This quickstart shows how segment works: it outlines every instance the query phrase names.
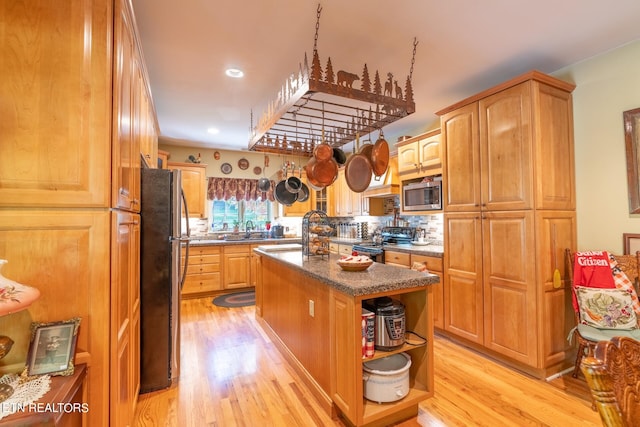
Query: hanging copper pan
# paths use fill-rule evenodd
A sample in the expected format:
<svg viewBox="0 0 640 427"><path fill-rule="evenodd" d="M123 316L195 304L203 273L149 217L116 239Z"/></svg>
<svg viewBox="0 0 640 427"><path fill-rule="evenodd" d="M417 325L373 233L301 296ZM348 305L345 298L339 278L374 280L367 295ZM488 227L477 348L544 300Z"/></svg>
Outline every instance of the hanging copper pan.
<svg viewBox="0 0 640 427"><path fill-rule="evenodd" d="M389 147L388 143L384 138L383 134L381 133L378 139L375 143L372 148L370 157L371 159L371 165L374 175L379 176L383 175L387 171L389 163Z"/></svg>
<svg viewBox="0 0 640 427"><path fill-rule="evenodd" d="M313 181L309 180L315 185L324 187L332 184L337 177L338 171L338 166L334 159L331 156L329 159L325 160L312 159L307 165L308 177L311 176Z"/></svg>
<svg viewBox="0 0 640 427"><path fill-rule="evenodd" d="M313 155L318 160L326 160L332 158L333 154L333 149L328 143L324 142L322 142L315 147Z"/></svg>
<svg viewBox="0 0 640 427"><path fill-rule="evenodd" d="M345 167L345 179L348 186L352 191L359 193L364 191L369 187L372 173L370 161L366 154L367 148L366 150L367 145L366 145L359 149L358 153L353 154L347 161ZM356 139L356 145L360 142ZM372 146L369 143L368 146Z"/></svg>

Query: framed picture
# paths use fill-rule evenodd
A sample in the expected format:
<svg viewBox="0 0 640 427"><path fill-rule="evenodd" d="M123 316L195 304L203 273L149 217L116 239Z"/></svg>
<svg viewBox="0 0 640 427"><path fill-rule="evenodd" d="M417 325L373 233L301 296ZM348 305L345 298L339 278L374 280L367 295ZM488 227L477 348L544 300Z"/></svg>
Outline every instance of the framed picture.
<svg viewBox="0 0 640 427"><path fill-rule="evenodd" d="M627 171L629 203L629 212L633 214L640 213L640 175L639 171L640 163L640 108L623 112Z"/></svg>
<svg viewBox="0 0 640 427"><path fill-rule="evenodd" d="M640 251L640 234L624 233L623 236L623 242L624 254L635 254L636 251Z"/></svg>
<svg viewBox="0 0 640 427"><path fill-rule="evenodd" d="M31 339L27 359L27 375L40 375L44 374L69 376L73 374L74 370L73 362L74 358L79 326L80 322L80 318L74 318L69 320L47 323L42 323L34 322L31 326Z"/></svg>

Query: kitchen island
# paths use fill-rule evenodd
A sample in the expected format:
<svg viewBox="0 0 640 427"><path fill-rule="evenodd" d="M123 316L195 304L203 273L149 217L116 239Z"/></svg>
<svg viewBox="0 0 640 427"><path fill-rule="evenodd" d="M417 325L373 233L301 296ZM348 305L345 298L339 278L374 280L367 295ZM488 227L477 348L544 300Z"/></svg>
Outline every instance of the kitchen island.
<svg viewBox="0 0 640 427"><path fill-rule="evenodd" d="M258 275L256 283L256 317L275 344L304 379L307 385L324 408L334 416L340 414L354 425L386 425L416 415L419 402L433 395L433 304L431 286L439 281L438 276L376 263L363 272L344 272L336 262L340 257L334 255L304 259L300 251L290 252L269 251L258 248L253 250L258 257ZM376 350L374 358L362 359L362 306L366 300L388 295L405 305L406 330L422 336L424 340L408 333L407 343L398 349L386 352ZM403 352L412 358L409 373L409 394L402 399L391 403L375 403L364 398L363 375L362 366L365 362Z"/></svg>

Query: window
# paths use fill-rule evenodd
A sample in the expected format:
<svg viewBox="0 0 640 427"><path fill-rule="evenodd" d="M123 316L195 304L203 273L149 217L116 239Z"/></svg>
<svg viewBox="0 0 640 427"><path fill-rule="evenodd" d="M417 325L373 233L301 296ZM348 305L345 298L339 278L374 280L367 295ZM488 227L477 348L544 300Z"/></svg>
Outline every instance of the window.
<svg viewBox="0 0 640 427"><path fill-rule="evenodd" d="M212 214L211 229L213 231L231 230L237 223L243 231L247 221L251 221L256 230L264 230L266 221L271 221L271 202L267 200L263 201L259 199L254 201L237 200L234 198L227 200L215 200L211 201L211 210Z"/></svg>

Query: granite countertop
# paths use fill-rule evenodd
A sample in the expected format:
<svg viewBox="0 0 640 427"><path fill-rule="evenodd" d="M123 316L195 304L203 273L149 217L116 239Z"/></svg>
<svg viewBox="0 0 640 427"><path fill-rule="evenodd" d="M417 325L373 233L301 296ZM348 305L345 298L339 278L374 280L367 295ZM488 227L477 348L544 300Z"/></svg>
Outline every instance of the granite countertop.
<svg viewBox="0 0 640 427"><path fill-rule="evenodd" d="M353 296L362 296L373 295L384 292L419 287L423 287L440 282L437 275L419 272L408 269L380 263L373 263L367 270L360 272L343 271L337 263L340 256L332 254L324 257L312 257L308 260L304 260L301 251L279 252L266 252L259 249L253 249L263 256L271 258L303 273L308 276L335 288L343 293Z"/></svg>
<svg viewBox="0 0 640 427"><path fill-rule="evenodd" d="M254 245L257 244L278 244L301 243L301 237L291 238L275 238L253 239L246 239L230 240L196 237L192 237L190 240L190 246L214 245L219 246L250 244Z"/></svg>

